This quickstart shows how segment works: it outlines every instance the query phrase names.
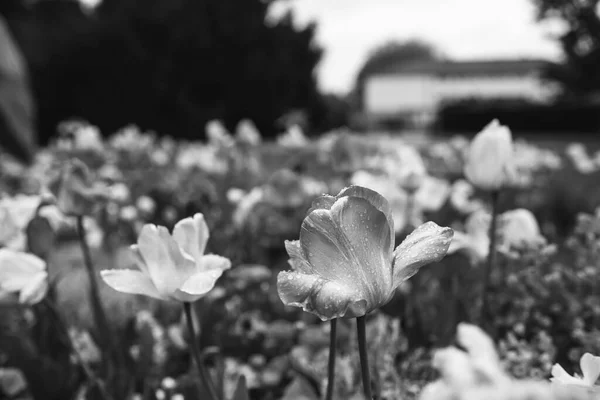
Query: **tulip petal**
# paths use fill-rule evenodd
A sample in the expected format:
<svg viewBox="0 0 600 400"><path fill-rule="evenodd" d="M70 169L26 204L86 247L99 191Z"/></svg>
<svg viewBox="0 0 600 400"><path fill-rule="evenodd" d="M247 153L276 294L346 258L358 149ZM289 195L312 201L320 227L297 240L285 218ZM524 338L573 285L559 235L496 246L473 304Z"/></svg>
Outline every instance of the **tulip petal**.
<svg viewBox="0 0 600 400"><path fill-rule="evenodd" d="M299 240L292 241L286 240L285 245L286 250L290 258L289 258L288 262L293 270L304 273L309 274L314 272L312 267L305 258L302 252L301 246Z"/></svg>
<svg viewBox="0 0 600 400"><path fill-rule="evenodd" d="M369 309L375 308L388 300L392 291L391 280L389 244L391 240L389 227L385 215L370 204L367 200L356 197L343 197L336 201L331 210L322 209L311 212L303 222L300 234L300 243L303 257L312 267L314 273L328 281L338 283L358 293L367 301Z"/></svg>
<svg viewBox="0 0 600 400"><path fill-rule="evenodd" d="M46 271L44 271L37 274L31 278L27 285L22 288L19 295L19 303L24 304L31 305L39 303L45 296L48 290L48 275Z"/></svg>
<svg viewBox="0 0 600 400"><path fill-rule="evenodd" d="M130 246L130 248L133 254L133 257L135 265L143 272L148 275L150 275L149 272L148 268L141 253L138 245L136 244Z"/></svg>
<svg viewBox="0 0 600 400"><path fill-rule="evenodd" d="M556 382L561 384L570 385L582 385L582 380L574 377L566 372L563 367L559 364L554 364L551 370L552 377L549 379L553 382Z"/></svg>
<svg viewBox="0 0 600 400"><path fill-rule="evenodd" d="M350 287L337 282L328 281L316 275L311 275L290 271L283 271L278 275L277 286L279 295L283 303L289 306L301 307L304 311L312 313L318 316L323 321L344 317L356 317L365 315L367 311L367 301L361 297L360 293Z"/></svg>
<svg viewBox="0 0 600 400"><path fill-rule="evenodd" d="M377 192L367 188L353 185L344 189L338 194L337 199L345 196L362 198L369 202L371 205L384 214L388 222L390 229L390 237L395 238L394 221L391 206L387 199ZM394 241L392 241L390 245L390 253L393 251Z"/></svg>
<svg viewBox="0 0 600 400"><path fill-rule="evenodd" d="M165 227L148 224L143 227L138 240L138 247L148 269L150 277L160 293L166 296L178 289L190 276L196 272L196 266L194 262L183 255L177 243L171 236Z"/></svg>
<svg viewBox="0 0 600 400"><path fill-rule="evenodd" d="M119 270L113 269L111 270L102 270L100 273L102 278L107 285L120 292L126 293L143 295L159 299L165 299L165 297L161 295L149 276L140 271L124 269Z"/></svg>
<svg viewBox="0 0 600 400"><path fill-rule="evenodd" d="M308 209L307 215L311 213L313 211L322 209L324 210L328 210L332 207L336 200L336 197L330 195L324 194L314 199L309 210Z"/></svg>
<svg viewBox="0 0 600 400"><path fill-rule="evenodd" d="M600 375L600 357L596 357L589 353L585 353L580 360L580 364L581 370L583 374L583 381L592 387L594 385Z"/></svg>
<svg viewBox="0 0 600 400"><path fill-rule="evenodd" d="M209 236L209 231L203 215L204 214L198 213L191 218L187 218L180 221L175 225L173 232L173 238L178 243L182 250L192 257L197 262L204 253Z"/></svg>
<svg viewBox="0 0 600 400"><path fill-rule="evenodd" d="M398 286L404 281L410 278L423 266L430 263L440 261L446 254L452 240L453 234L452 228L445 227L441 227L433 222L427 222L416 229L394 250L393 272L394 286Z"/></svg>
<svg viewBox="0 0 600 400"><path fill-rule="evenodd" d="M46 264L43 260L36 256L28 253L19 252L7 249L0 249L0 286L3 290L12 292L21 291L27 285L34 275L45 272L46 268Z"/></svg>
<svg viewBox="0 0 600 400"><path fill-rule="evenodd" d="M173 297L178 301L191 302L195 301L213 289L216 283L217 279L221 276L223 271L218 269L213 269L205 271L199 272L193 275L183 283L182 287L174 293Z"/></svg>
<svg viewBox="0 0 600 400"><path fill-rule="evenodd" d="M335 203L331 210L332 217L341 232L340 243L344 252L350 256L357 276L361 276L363 286L370 297L371 304L374 305L389 298L392 286L392 275L390 266L393 243L393 234L386 215L373 206L371 202L363 198L355 197L343 197ZM375 192L366 189L367 193L371 192L385 200ZM364 189L357 187L353 187L357 189Z"/></svg>
<svg viewBox="0 0 600 400"><path fill-rule="evenodd" d="M231 261L227 258L217 255L213 254L209 254L201 257L199 263L200 268L198 272L201 272L215 270L223 271L231 268Z"/></svg>

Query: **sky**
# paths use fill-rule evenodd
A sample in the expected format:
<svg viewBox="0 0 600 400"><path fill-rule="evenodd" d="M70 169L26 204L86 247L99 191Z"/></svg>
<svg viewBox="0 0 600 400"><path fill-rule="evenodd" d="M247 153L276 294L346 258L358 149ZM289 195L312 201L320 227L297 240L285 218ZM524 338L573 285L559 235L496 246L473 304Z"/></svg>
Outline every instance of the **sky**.
<svg viewBox="0 0 600 400"><path fill-rule="evenodd" d="M286 7L291 7L295 10L296 22L300 27L313 20L318 24L316 42L326 50L317 70L320 88L328 92L345 93L351 89L355 76L371 49L389 40L422 39L432 44L446 56L453 59L520 58L541 58L556 61L560 56L560 49L551 35L559 32L563 28L557 23L539 23L535 21L535 11L531 0L289 0L286 5L272 11L276 14Z"/></svg>

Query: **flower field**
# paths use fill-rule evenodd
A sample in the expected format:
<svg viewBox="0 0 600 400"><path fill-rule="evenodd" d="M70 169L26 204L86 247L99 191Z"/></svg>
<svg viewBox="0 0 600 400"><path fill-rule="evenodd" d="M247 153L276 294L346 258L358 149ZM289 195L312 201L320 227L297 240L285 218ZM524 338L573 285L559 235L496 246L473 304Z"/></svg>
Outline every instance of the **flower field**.
<svg viewBox="0 0 600 400"><path fill-rule="evenodd" d="M420 137L414 141L392 136L336 131L311 140L294 126L272 142L264 142L252 122L242 121L232 134L215 120L206 126L206 142L182 142L127 127L103 139L97 128L81 122L64 122L55 141L39 151L32 165L25 166L0 153L0 399L196 400L439 399L599 399L600 353L600 232L600 152L579 143L544 146L513 137L509 128L494 120L473 138Z"/></svg>

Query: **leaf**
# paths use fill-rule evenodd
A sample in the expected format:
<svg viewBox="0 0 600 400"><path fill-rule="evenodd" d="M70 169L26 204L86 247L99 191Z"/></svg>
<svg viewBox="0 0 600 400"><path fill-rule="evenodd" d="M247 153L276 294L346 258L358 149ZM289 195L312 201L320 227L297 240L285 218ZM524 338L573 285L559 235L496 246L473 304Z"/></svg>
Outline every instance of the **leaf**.
<svg viewBox="0 0 600 400"><path fill-rule="evenodd" d="M236 388L232 397L231 400L249 400L248 389L247 391L246 383L246 379L245 377L242 373L239 378L237 383Z"/></svg>

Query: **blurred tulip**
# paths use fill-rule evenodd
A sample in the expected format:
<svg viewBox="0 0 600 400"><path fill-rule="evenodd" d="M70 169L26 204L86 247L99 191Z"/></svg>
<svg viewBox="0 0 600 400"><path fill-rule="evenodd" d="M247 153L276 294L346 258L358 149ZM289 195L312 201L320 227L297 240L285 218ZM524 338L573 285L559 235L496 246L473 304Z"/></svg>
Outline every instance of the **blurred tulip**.
<svg viewBox="0 0 600 400"><path fill-rule="evenodd" d="M471 198L475 191L472 185L465 180L460 179L453 183L450 195L450 202L455 209L461 213L468 215L476 211L484 209L484 204L481 200Z"/></svg>
<svg viewBox="0 0 600 400"><path fill-rule="evenodd" d="M514 248L518 249L544 244L546 241L542 235L537 221L532 212L526 209L516 209L504 213L499 216L499 233L501 237L500 246L508 249Z"/></svg>
<svg viewBox="0 0 600 400"><path fill-rule="evenodd" d="M489 191L496 191L508 185L511 181L514 174L512 137L509 128L501 125L498 120L494 120L475 136L472 141L467 155L464 170L465 175L470 182L475 186L481 189Z"/></svg>
<svg viewBox="0 0 600 400"><path fill-rule="evenodd" d="M74 216L82 216L91 214L96 210L100 202L108 197L104 187L94 182L88 167L76 158L67 162L61 170L60 177L50 184L50 189L56 198L58 207L65 215Z"/></svg>
<svg viewBox="0 0 600 400"><path fill-rule="evenodd" d="M451 228L443 228L430 221L415 230L394 251L394 224L388 202L378 193L362 187L352 186L343 190L335 197L325 195L316 199L301 227L300 240L285 242L293 270L279 273L277 285L279 296L285 305L300 307L324 320L342 317L359 317L387 303L392 297L397 287L416 273L423 265L441 260L445 256L453 234Z"/></svg>
<svg viewBox="0 0 600 400"><path fill-rule="evenodd" d="M19 303L30 305L40 302L46 294L48 287L46 264L43 260L31 254L5 249L0 249L0 292L19 293Z"/></svg>
<svg viewBox="0 0 600 400"><path fill-rule="evenodd" d="M286 131L286 132L277 137L277 144L280 146L290 148L299 148L307 146L309 142L302 129L302 128L297 125L291 125Z"/></svg>
<svg viewBox="0 0 600 400"><path fill-rule="evenodd" d="M446 180L429 176L421 177L421 183L414 196L415 206L424 211L435 212L441 209L446 202L450 194L451 190L450 184Z"/></svg>
<svg viewBox="0 0 600 400"><path fill-rule="evenodd" d="M205 129L209 145L219 148L222 147L230 147L235 143L233 138L221 121L217 120L212 120L207 123Z"/></svg>
<svg viewBox="0 0 600 400"><path fill-rule="evenodd" d="M245 119L239 122L236 128L235 138L238 143L249 146L257 146L262 142L262 138L260 133L254 123L251 120Z"/></svg>
<svg viewBox="0 0 600 400"><path fill-rule="evenodd" d="M589 353L585 353L580 360L580 366L583 376L581 377L569 375L559 364L555 364L552 368L552 375L551 382L564 385L571 385L589 387L593 387L600 376L600 358Z"/></svg>
<svg viewBox="0 0 600 400"><path fill-rule="evenodd" d="M136 257L139 270L101 270L101 275L105 282L114 289L125 293L140 294L160 299L184 302L193 302L202 297L213 288L218 278L222 275L223 271L230 268L231 264L229 260L220 256L204 253L209 236L209 231L202 214L198 213L192 218L187 218L178 222L171 235L165 227L148 224L143 227L136 245L130 246Z"/></svg>
<svg viewBox="0 0 600 400"><path fill-rule="evenodd" d="M448 255L460 251L464 251L469 257L472 264L477 264L485 260L489 252L489 244L490 240L489 235L491 216L488 212L482 209L471 214L467 219L465 223L465 232L455 231L453 239L448 251Z"/></svg>
<svg viewBox="0 0 600 400"><path fill-rule="evenodd" d="M40 196L32 196L18 195L13 197L5 197L0 199L0 245L15 250L24 250L26 243L25 230L30 221L34 218L36 212L40 205L42 200Z"/></svg>

